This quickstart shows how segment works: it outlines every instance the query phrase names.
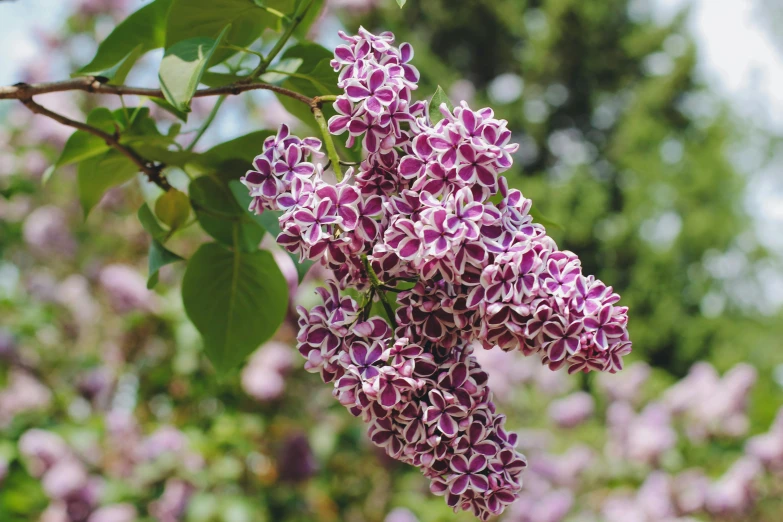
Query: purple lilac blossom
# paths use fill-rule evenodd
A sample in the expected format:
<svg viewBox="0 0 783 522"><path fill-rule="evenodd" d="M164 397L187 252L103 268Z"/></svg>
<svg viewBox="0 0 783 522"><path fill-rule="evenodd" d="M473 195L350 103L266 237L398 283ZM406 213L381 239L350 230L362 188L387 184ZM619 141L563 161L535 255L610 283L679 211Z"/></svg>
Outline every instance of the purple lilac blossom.
<svg viewBox="0 0 783 522"><path fill-rule="evenodd" d="M783 472L783 406L779 411L773 424L768 432L751 438L746 444L746 453L756 458L764 464L771 471L779 473Z"/></svg>
<svg viewBox="0 0 783 522"><path fill-rule="evenodd" d="M595 406L594 399L589 393L583 392L576 392L566 397L553 401L550 405L548 411L550 419L560 428L572 428L578 426L590 418L594 412Z"/></svg>
<svg viewBox="0 0 783 522"><path fill-rule="evenodd" d="M419 522L419 520L410 510L403 508L395 508L385 517L384 522Z"/></svg>
<svg viewBox="0 0 783 522"><path fill-rule="evenodd" d="M136 508L131 504L115 504L111 505L105 506L94 511L87 520L87 522L135 522L138 518L138 514Z"/></svg>
<svg viewBox="0 0 783 522"><path fill-rule="evenodd" d="M52 400L52 392L34 377L25 371L20 369L12 368L9 373L8 384L0 393L0 429L10 424L16 415L22 412L36 410L42 410L48 407Z"/></svg>
<svg viewBox="0 0 783 522"><path fill-rule="evenodd" d="M283 343L272 341L259 348L251 357L241 374L241 381L242 387L247 394L262 402L272 401L282 396L285 388L285 376L292 369L294 353L290 347Z"/></svg>
<svg viewBox="0 0 783 522"><path fill-rule="evenodd" d="M252 195L251 212L281 211L279 244L302 259L318 261L332 272L333 280L319 290L324 304L309 310L300 307L298 346L308 371L319 373L325 382L335 384L334 397L369 424L370 439L394 458L421 468L431 482L431 489L456 510L471 510L483 521L502 512L520 491L524 458L514 450L517 437L503 429L505 417L496 413L485 373L473 354L473 345L537 355L550 370L618 372L631 348L627 328L627 310L611 287L582 272L578 256L561 250L529 213L532 204L501 175L513 165L512 154L518 149L505 120L496 119L491 108L474 111L464 102L453 110L441 105L442 120L431 122L426 103L411 99L419 78L410 44L396 46L393 33L375 35L361 28L357 36L339 35L347 43L336 48L333 65L344 93L333 103L337 114L328 122L331 134L348 134L348 147L360 140L367 156L336 185L325 181L324 167L311 161L322 155L320 140L296 138L284 124L276 136L267 138L251 169L241 179ZM400 280L416 281L412 288L398 292L396 313L389 322L369 315L370 298L362 305L340 294L340 289L379 292L367 265L382 284L393 286Z"/></svg>
<svg viewBox="0 0 783 522"><path fill-rule="evenodd" d="M112 307L119 313L127 313L134 310L151 311L155 309L154 293L148 290L143 276L133 267L122 264L110 264L102 269L99 276L100 284L108 295Z"/></svg>
<svg viewBox="0 0 783 522"><path fill-rule="evenodd" d="M306 435L299 433L287 436L278 454L278 468L279 478L283 481L291 483L299 483L305 481L315 474L318 468L317 463L308 439Z"/></svg>
<svg viewBox="0 0 783 522"><path fill-rule="evenodd" d="M731 437L740 437L746 434L748 429L747 406L750 391L756 380L757 374L756 369L747 364L737 364L721 378L713 366L705 362L700 362L693 366L686 377L667 390L664 396L664 401L673 414L684 419L686 424L686 432L692 441L701 441L712 435Z"/></svg>
<svg viewBox="0 0 783 522"><path fill-rule="evenodd" d="M638 415L629 404L624 402L615 402L607 409L608 438L606 446L606 453L611 457L618 459L650 465L654 465L658 463L663 455L674 447L677 441L677 434L671 424L671 416L668 410L659 403L649 403Z"/></svg>
<svg viewBox="0 0 783 522"><path fill-rule="evenodd" d="M161 498L151 503L148 508L149 513L159 522L179 522L185 513L195 489L191 484L181 479L171 478L166 481Z"/></svg>
<svg viewBox="0 0 783 522"><path fill-rule="evenodd" d="M67 225L68 221L65 212L58 207L50 206L45 206L35 209L25 220L23 226L23 236L26 244L35 252L45 257L52 256L70 258L76 253L77 243Z"/></svg>

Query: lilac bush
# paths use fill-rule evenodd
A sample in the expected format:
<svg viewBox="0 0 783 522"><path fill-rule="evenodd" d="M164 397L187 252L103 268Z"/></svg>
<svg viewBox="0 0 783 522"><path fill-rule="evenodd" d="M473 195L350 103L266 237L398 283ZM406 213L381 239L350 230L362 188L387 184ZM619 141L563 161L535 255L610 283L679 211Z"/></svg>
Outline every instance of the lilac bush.
<svg viewBox="0 0 783 522"><path fill-rule="evenodd" d="M337 47L332 63L344 93L336 98L328 131L348 135L347 147L360 140L366 157L343 177L336 167L337 184L327 181L326 166L310 161L321 156L321 140L295 138L286 126L264 142L264 148L242 180L250 191L252 212L280 211L278 243L301 259L317 261L332 271L333 279L319 291L324 304L309 310L299 307L299 351L306 360L305 368L334 384L334 396L355 415L368 422L370 439L394 458L421 468L436 495L444 495L453 509L472 510L482 521L500 513L519 495L526 459L514 450L518 436L504 429L505 417L496 411L486 375L473 354L475 349L499 349L537 356L553 371L567 366L569 373L597 371L618 372L631 348L627 330L627 308L616 305L620 298L608 285L582 273L578 256L561 250L529 214L532 204L501 175L512 166L517 147L505 120L496 119L491 108L474 111L464 102L452 110L445 103L438 107L440 118L436 121L425 103L411 100L419 78L410 44L395 46L393 33L375 35L361 28L357 36L340 35L347 44ZM385 306L387 319L369 314L375 298ZM364 293L361 303L339 292L349 287ZM386 292L397 292L396 312L386 298ZM566 413L557 413L565 424L578 422Z"/></svg>

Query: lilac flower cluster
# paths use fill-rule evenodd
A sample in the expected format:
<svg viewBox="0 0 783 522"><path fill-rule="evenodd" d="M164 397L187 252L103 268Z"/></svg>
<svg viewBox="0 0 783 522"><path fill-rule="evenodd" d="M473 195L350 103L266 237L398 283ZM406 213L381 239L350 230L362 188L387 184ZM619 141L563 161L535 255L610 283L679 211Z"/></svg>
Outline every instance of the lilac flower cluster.
<svg viewBox="0 0 783 522"><path fill-rule="evenodd" d="M394 339L391 327L380 316L363 320L358 302L349 297L341 297L335 284L330 282L329 289L318 289L325 303L310 310L300 307L299 351L307 360L305 367L308 371L320 373L324 381L334 383L334 396L353 414L369 423L369 438L391 457L419 467L430 480L432 493L446 496L447 503L456 509L472 510L482 521L502 512L506 506L514 501L521 484L520 474L526 466L525 458L514 450L518 436L504 430L505 416L497 413L487 383L488 376L479 366L469 345L462 345L444 353L410 342L407 338Z"/></svg>
<svg viewBox="0 0 783 522"><path fill-rule="evenodd" d="M442 120L433 123L425 103L411 101L420 74L410 63L414 53L409 43L395 47L392 33L374 35L361 28L357 36L340 35L347 43L337 48L332 63L344 92L333 104L338 114L328 121L331 134L348 133L348 146L360 139L367 157L335 185L324 180L324 169L309 160L320 153L320 140L298 139L283 125L278 135L267 139L262 152L242 180L253 198L250 211L281 210L279 244L302 259L318 260L333 272L334 282L320 292L325 305L300 312L299 350L307 359L306 368L335 383L335 395L347 408L370 423L370 437L392 456L422 468L436 494L444 494L455 509L472 509L480 519L500 513L522 486L518 477L525 460L513 450L516 437L505 433L486 384L487 376L472 354L473 345L538 355L552 371L567 366L569 372L618 371L631 347L627 330L627 308L616 305L620 298L609 286L583 273L577 255L560 249L530 215L531 203L501 175L513 165L512 155L517 149L506 121L495 118L492 109L471 110L465 102L453 110L441 105ZM385 303L390 324L379 318L369 319L369 308L376 297ZM366 292L362 306L337 290L351 288ZM390 289L398 293L396 313L385 299ZM393 288L402 282L413 282L413 287Z"/></svg>
<svg viewBox="0 0 783 522"><path fill-rule="evenodd" d="M139 485L160 482L165 476L182 468L183 473L191 475L205 467L201 455L190 450L184 433L172 427L163 427L145 438L141 437L134 418L115 410L106 417L108 432L105 448L94 445L72 446L56 433L40 429L29 429L19 439L19 453L30 475L40 480L44 492L51 501L39 520L65 522L131 522L139 519L136 508L130 503L107 503L107 478ZM149 514L161 522L175 522L182 519L195 486L184 480L173 476L166 478L162 496L148 505Z"/></svg>

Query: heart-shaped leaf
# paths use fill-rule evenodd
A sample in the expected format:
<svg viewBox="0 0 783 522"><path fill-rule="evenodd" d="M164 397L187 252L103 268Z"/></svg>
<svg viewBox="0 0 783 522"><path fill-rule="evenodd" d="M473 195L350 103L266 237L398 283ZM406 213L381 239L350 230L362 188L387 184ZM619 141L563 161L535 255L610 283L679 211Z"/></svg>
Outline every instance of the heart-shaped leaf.
<svg viewBox="0 0 783 522"><path fill-rule="evenodd" d="M272 255L265 250L247 254L238 249L230 250L216 243L209 243L201 246L189 261L182 285L182 296L186 313L203 337L206 354L217 370L224 372L238 365L261 344L270 339L285 318L288 307L288 289L287 284Z"/></svg>

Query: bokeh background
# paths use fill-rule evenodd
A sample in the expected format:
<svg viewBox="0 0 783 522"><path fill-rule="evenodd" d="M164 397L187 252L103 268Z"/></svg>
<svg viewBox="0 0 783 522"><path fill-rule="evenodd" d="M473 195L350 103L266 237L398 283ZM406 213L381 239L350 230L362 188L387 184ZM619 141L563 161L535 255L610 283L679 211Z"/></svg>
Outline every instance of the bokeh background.
<svg viewBox="0 0 783 522"><path fill-rule="evenodd" d="M510 179L552 223L549 233L582 258L586 271L612 283L629 309L634 352L624 373L594 378L556 374L519 355L492 351L479 354L510 428L518 431L530 464L523 496L502 519L509 522L648 522L698 520L773 522L783 520L783 40L779 30L783 14L778 2L766 0L410 0L402 11L393 0L330 0L311 36L329 48L337 44L337 29L391 30L415 46L423 98L442 84L453 100L491 106L509 123L521 145ZM180 269L167 266L154 293L145 288L148 239L134 215L145 197L135 182L110 192L86 222L77 201L74 172L64 168L43 188L40 179L71 131L8 100L0 103L0 520L61 522L468 521L470 514L452 514L414 469L392 461L368 442L362 422L350 417L315 376L305 373L293 343L296 315L234 375L218 379L203 355L198 334L185 317L179 295ZM0 84L62 79L91 58L98 42L127 14L144 4L138 0L0 1ZM268 93L255 92L228 99L200 147L294 120ZM78 119L97 104L115 107L118 101L64 92L39 98L45 105ZM313 290L324 274L315 269L300 286L288 256L278 256L298 304L313 304ZM158 56L152 53L130 74L129 85L154 85ZM177 251L191 254L204 239L195 233L177 238ZM197 129L212 103L197 99L190 127ZM174 122L159 111L163 127Z"/></svg>

